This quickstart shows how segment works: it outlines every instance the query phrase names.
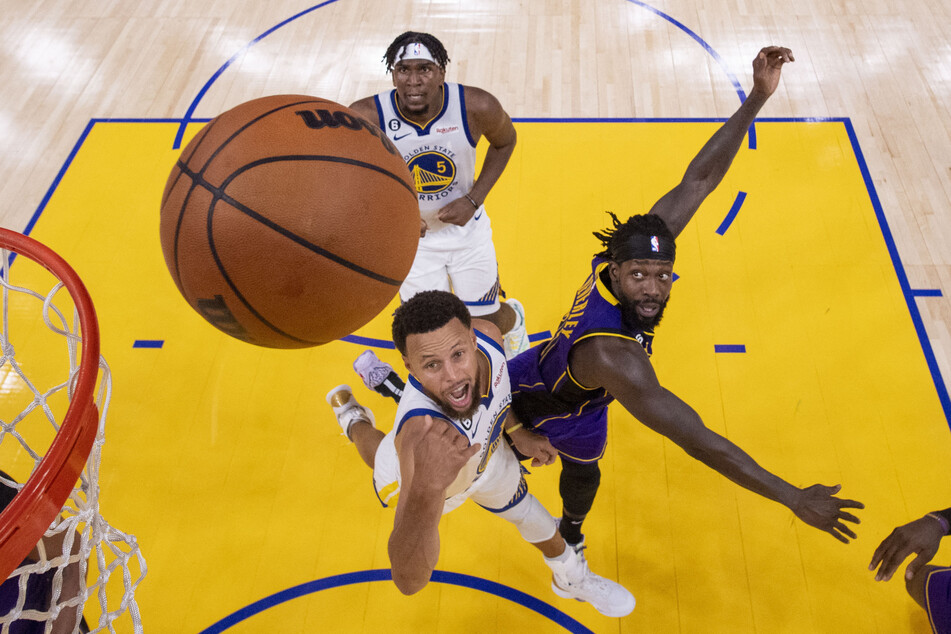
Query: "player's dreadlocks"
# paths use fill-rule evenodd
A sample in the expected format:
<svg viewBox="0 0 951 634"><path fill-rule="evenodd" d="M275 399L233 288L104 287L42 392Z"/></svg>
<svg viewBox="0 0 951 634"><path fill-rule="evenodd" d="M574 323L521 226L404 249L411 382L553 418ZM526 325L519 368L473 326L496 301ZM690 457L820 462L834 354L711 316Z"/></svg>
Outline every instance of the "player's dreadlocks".
<svg viewBox="0 0 951 634"><path fill-rule="evenodd" d="M425 33L408 31L398 36L390 45L383 58L388 73L392 71L396 54L402 47L412 43L419 43L424 45L429 50L438 66L444 71L450 59L442 43L435 36Z"/></svg>
<svg viewBox="0 0 951 634"><path fill-rule="evenodd" d="M600 240L605 249L595 255L599 257L612 260L619 263L629 258L636 250L632 252L631 246L632 238L657 236L662 242L662 252L654 256L646 256L655 258L668 254L673 261L673 253L674 237L662 218L656 215L649 214L633 215L626 221L622 223L613 212L607 211L613 222L613 227L609 227L599 232L593 232L594 236Z"/></svg>

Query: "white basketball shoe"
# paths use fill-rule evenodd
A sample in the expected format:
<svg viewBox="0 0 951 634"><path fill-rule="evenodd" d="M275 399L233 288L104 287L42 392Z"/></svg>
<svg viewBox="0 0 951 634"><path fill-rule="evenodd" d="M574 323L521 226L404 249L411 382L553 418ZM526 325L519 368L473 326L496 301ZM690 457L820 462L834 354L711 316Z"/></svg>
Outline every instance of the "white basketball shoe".
<svg viewBox="0 0 951 634"><path fill-rule="evenodd" d="M526 327L525 315L524 308L518 300L510 298L505 300L505 303L513 309L516 315L516 322L512 329L503 335L503 346L506 359L510 359L522 352L529 349L530 343Z"/></svg>
<svg viewBox="0 0 951 634"><path fill-rule="evenodd" d="M360 421L366 422L375 427L375 419L372 412L357 402L349 385L343 384L334 388L326 395L326 399L336 415L337 421L347 438L352 441L350 434L350 429L353 423Z"/></svg>
<svg viewBox="0 0 951 634"><path fill-rule="evenodd" d="M559 596L589 603L602 614L611 617L624 617L635 608L635 598L628 590L618 583L600 576L590 571L586 561L580 551L568 545L567 549L568 555L566 562L544 559L553 572L552 590Z"/></svg>

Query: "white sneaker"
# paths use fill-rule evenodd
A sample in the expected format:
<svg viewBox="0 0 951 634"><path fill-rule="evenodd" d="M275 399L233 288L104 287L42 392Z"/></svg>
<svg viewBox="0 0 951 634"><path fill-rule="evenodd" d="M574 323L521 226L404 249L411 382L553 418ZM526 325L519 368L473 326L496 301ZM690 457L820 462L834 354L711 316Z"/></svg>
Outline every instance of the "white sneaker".
<svg viewBox="0 0 951 634"><path fill-rule="evenodd" d="M513 309L516 315L516 322L512 329L503 335L503 346L506 358L510 359L522 352L529 349L530 343L526 327L525 315L524 308L518 300L510 298L505 300L505 303Z"/></svg>
<svg viewBox="0 0 951 634"><path fill-rule="evenodd" d="M568 546L569 556L565 562L545 560L553 572L552 590L559 596L589 603L602 614L611 617L622 617L628 615L635 607L635 599L631 593L620 584L595 574L589 570L586 560L574 547Z"/></svg>
<svg viewBox="0 0 951 634"><path fill-rule="evenodd" d="M366 422L375 427L375 419L372 412L358 403L353 395L349 385L343 384L332 389L326 396L327 403L332 407L341 428L348 439L352 441L350 434L350 427L356 422L361 421Z"/></svg>

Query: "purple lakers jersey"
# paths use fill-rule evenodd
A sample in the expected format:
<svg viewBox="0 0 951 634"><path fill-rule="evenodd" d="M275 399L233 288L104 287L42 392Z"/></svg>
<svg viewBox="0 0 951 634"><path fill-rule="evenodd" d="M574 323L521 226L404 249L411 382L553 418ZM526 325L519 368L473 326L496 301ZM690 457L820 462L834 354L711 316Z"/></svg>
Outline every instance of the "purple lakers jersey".
<svg viewBox="0 0 951 634"><path fill-rule="evenodd" d="M606 270L610 262L596 257L592 262L592 272L578 291L570 310L564 315L556 332L550 340L523 353L510 361L510 374L513 392L513 411L523 423L545 433L572 424L573 417L583 416L604 409L614 398L602 388L583 385L572 376L568 364L570 351L576 343L595 336L615 337L637 341L650 356L653 332L632 329L623 322L619 303L609 289Z"/></svg>

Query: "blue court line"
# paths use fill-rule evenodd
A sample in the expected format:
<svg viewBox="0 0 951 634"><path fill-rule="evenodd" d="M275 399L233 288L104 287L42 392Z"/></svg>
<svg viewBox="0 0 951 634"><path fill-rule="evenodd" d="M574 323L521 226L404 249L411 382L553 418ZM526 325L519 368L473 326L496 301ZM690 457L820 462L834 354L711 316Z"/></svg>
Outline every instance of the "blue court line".
<svg viewBox="0 0 951 634"><path fill-rule="evenodd" d="M201 634L218 634L241 622L270 608L294 599L328 589L370 582L388 581L392 578L390 569L375 569L365 571L336 575L298 585L276 593L253 603L231 614L202 631ZM496 595L534 611L575 634L594 634L591 630L561 611L535 597L501 584L465 574L435 570L431 578L432 582L465 587Z"/></svg>
<svg viewBox="0 0 951 634"><path fill-rule="evenodd" d="M723 236L736 217L746 198L746 192L740 191L737 196L730 210L716 231L716 233Z"/></svg>
<svg viewBox="0 0 951 634"><path fill-rule="evenodd" d="M911 288L895 242L889 227L852 124L849 118L840 119L845 127L875 212L878 221L915 329L924 354L948 424L951 429L951 399L943 379L915 299L915 293Z"/></svg>
<svg viewBox="0 0 951 634"><path fill-rule="evenodd" d="M161 349L163 346L165 340L135 340L133 344L133 349Z"/></svg>
<svg viewBox="0 0 951 634"><path fill-rule="evenodd" d="M326 1L306 9L270 28L255 38L243 47L221 66L205 84L190 104L182 120L174 141L173 149L180 149L186 125L192 120L191 116L194 112L198 104L219 76L241 57L254 45L270 34L291 22L317 9L333 3L338 0L326 0Z"/></svg>
<svg viewBox="0 0 951 634"><path fill-rule="evenodd" d="M340 340L364 346L368 346L385 349L395 349L395 345L392 341L383 339L378 339L353 335L347 335Z"/></svg>
<svg viewBox="0 0 951 634"><path fill-rule="evenodd" d="M698 43L718 64L733 86L741 104L746 100L746 94L736 76L730 71L721 56L697 34L685 25L669 15L639 0L626 0L631 3L646 9L677 27ZM755 121L749 128L748 147L752 149L756 149Z"/></svg>
<svg viewBox="0 0 951 634"><path fill-rule="evenodd" d="M715 353L745 353L746 349L745 345L741 344L715 344Z"/></svg>
<svg viewBox="0 0 951 634"><path fill-rule="evenodd" d="M916 297L943 297L942 291L939 289L911 289L911 294Z"/></svg>

